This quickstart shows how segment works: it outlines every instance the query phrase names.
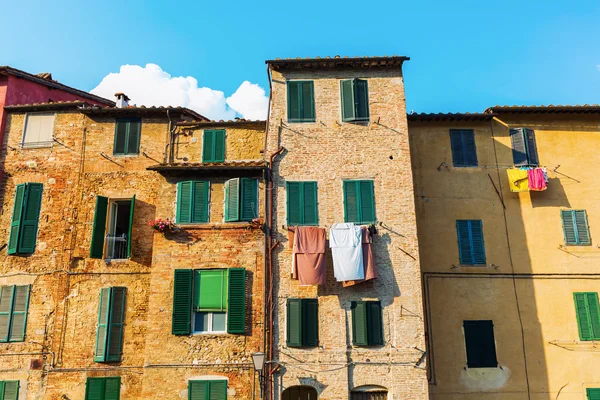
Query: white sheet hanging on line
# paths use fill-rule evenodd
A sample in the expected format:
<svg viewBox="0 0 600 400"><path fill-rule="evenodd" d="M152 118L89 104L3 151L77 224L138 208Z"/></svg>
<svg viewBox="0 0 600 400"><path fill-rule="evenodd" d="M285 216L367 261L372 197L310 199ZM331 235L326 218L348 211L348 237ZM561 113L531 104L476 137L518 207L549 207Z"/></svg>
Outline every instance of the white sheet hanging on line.
<svg viewBox="0 0 600 400"><path fill-rule="evenodd" d="M339 223L332 226L330 230L330 247L332 252L334 269L334 275L337 281L360 280L364 279L364 272L362 248L362 230L360 226L357 226L352 223Z"/></svg>

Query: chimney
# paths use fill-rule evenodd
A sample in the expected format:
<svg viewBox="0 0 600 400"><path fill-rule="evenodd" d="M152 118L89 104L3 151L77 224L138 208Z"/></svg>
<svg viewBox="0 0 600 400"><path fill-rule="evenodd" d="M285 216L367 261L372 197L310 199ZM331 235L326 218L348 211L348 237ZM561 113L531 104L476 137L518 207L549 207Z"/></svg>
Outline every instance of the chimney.
<svg viewBox="0 0 600 400"><path fill-rule="evenodd" d="M117 93L115 93L116 99L116 107L121 108L128 107L130 98L128 96L121 92Z"/></svg>

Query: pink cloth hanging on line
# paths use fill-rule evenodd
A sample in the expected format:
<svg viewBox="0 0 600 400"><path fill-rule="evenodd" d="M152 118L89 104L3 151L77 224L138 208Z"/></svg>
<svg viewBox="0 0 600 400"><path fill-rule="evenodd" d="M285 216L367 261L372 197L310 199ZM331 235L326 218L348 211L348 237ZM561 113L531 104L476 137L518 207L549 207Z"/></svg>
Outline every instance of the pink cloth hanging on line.
<svg viewBox="0 0 600 400"><path fill-rule="evenodd" d="M545 180L542 168L535 168L528 170L528 185L530 190L535 191L543 191L547 189L546 180Z"/></svg>

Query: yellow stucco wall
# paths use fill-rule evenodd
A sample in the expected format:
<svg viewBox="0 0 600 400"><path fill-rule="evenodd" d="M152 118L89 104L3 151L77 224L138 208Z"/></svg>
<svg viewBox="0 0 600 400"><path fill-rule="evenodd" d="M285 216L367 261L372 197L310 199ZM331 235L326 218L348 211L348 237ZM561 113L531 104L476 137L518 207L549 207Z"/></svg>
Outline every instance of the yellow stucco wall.
<svg viewBox="0 0 600 400"><path fill-rule="evenodd" d="M525 114L515 115L504 114L491 121L428 122L409 121L409 130L414 174L418 232L427 317L430 364L430 391L432 399L537 399L584 400L586 387L600 387L600 359L590 342L580 342L572 292L600 290L597 262L600 258L600 249L595 239L600 235L600 206L594 165L600 157L600 118L582 115ZM509 127L527 127L535 130L540 165L547 167L549 176L548 191L513 193L509 191L506 169L513 164ZM499 369L467 369L463 325L463 320L484 320L493 319ZM459 266L456 219L482 219L487 265L476 267ZM592 246L564 246L560 209L586 209L592 241ZM479 167L469 168L453 167L449 133L452 128L474 129ZM494 184L501 194L502 201L494 188Z"/></svg>

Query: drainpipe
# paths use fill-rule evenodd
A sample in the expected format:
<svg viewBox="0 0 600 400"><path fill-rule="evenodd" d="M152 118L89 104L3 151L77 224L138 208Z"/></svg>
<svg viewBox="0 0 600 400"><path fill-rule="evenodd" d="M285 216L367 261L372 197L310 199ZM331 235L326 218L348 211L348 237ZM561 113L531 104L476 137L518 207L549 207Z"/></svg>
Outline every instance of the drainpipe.
<svg viewBox="0 0 600 400"><path fill-rule="evenodd" d="M273 161L276 156L282 153L285 149L281 146L277 151L270 156L268 171L268 193L269 203L268 230L269 239L268 270L265 277L269 280L267 295L267 300L265 302L268 319L267 329L269 329L268 338L269 345L268 354L268 361L273 361L274 338L273 331L273 312L274 308L273 301L273 251L280 241L274 240L273 227L273 215L274 211L273 198L274 187L273 178ZM268 385L267 398L269 400L273 399L273 384L272 380L273 366L271 362L267 362L267 369L266 384Z"/></svg>

